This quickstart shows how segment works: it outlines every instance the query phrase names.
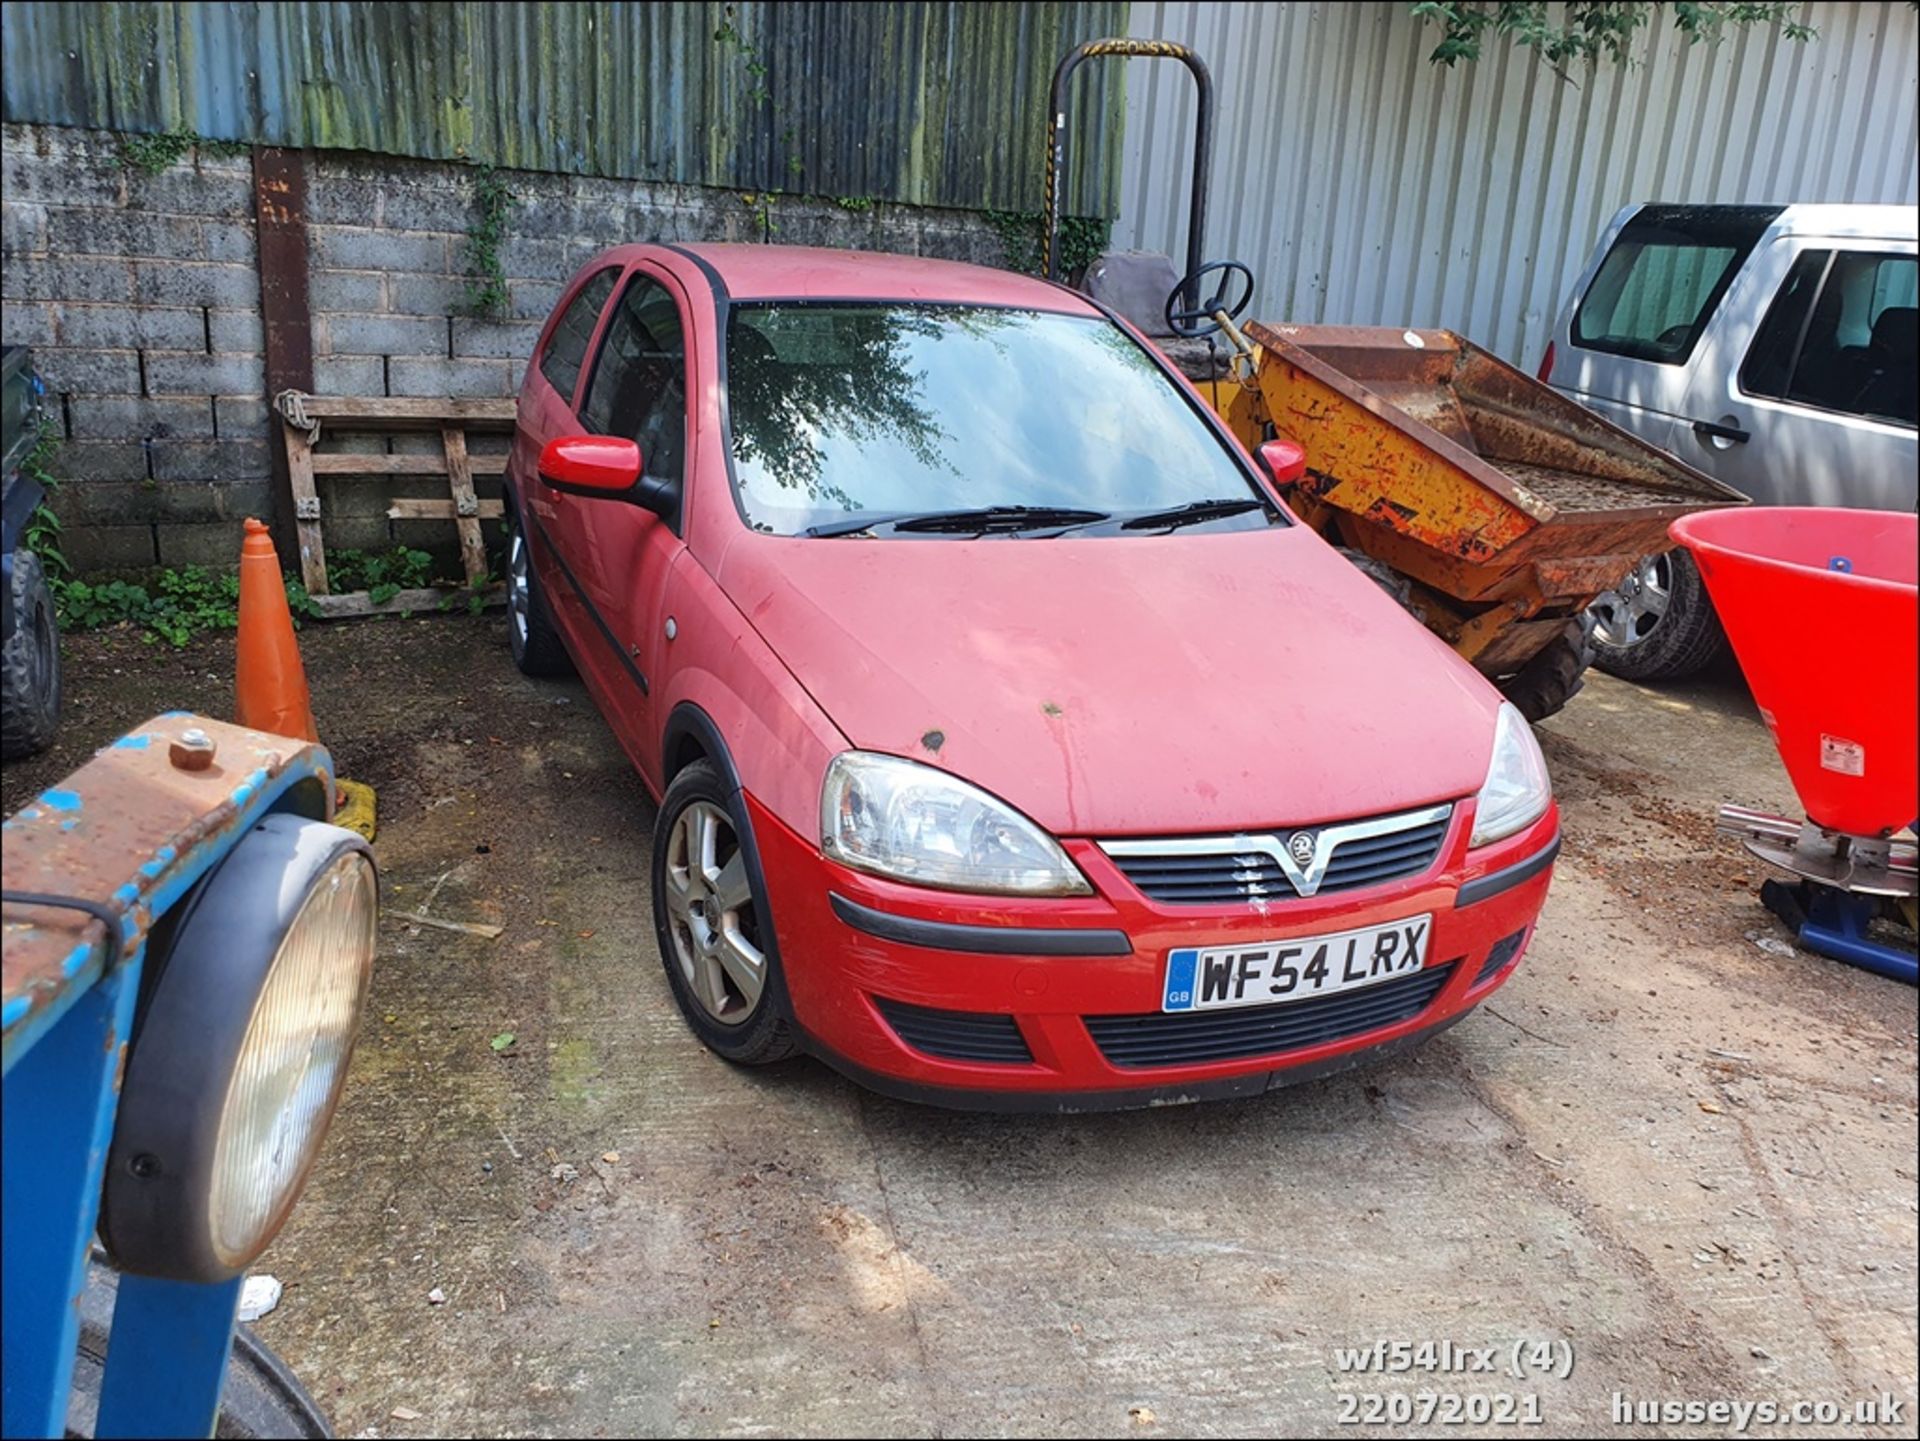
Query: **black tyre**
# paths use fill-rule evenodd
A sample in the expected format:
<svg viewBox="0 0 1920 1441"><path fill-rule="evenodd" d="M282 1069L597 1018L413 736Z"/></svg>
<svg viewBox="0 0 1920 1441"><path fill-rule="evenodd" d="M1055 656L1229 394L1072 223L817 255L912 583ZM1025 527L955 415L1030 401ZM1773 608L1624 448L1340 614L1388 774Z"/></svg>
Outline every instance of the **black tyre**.
<svg viewBox="0 0 1920 1441"><path fill-rule="evenodd" d="M661 803L654 831L652 890L657 939L670 986L689 1027L710 1048L729 1061L755 1066L785 1059L797 1052L769 910L751 848L744 808L713 766L705 760L686 766L672 781Z"/></svg>
<svg viewBox="0 0 1920 1441"><path fill-rule="evenodd" d="M61 674L58 631L54 603L38 556L24 549L14 552L11 581L11 608L16 627L0 652L0 757L9 760L39 752L51 742L57 727L61 703Z"/></svg>
<svg viewBox="0 0 1920 1441"><path fill-rule="evenodd" d="M309 1394L282 1361L245 1326L236 1327L214 1434L216 1438L323 1438L333 1436L327 1419ZM81 1304L81 1330L64 1430L69 1437L93 1437L118 1279L107 1265L91 1259Z"/></svg>
<svg viewBox="0 0 1920 1441"><path fill-rule="evenodd" d="M507 512L508 530L507 576L509 640L514 663L525 674L536 677L552 677L572 674L573 664L552 621L541 583L532 562L524 528L516 512L510 506Z"/></svg>
<svg viewBox="0 0 1920 1441"><path fill-rule="evenodd" d="M1591 620L1585 616L1570 620L1560 635L1533 657L1518 673L1497 683L1500 689L1529 722L1538 722L1558 712L1584 687L1584 675L1592 659Z"/></svg>
<svg viewBox="0 0 1920 1441"><path fill-rule="evenodd" d="M1650 558L1616 590L1596 600L1589 611L1595 622L1594 645L1596 665L1615 676L1636 681L1682 678L1699 671L1715 659L1726 646L1725 634L1693 560L1684 549L1675 549Z"/></svg>

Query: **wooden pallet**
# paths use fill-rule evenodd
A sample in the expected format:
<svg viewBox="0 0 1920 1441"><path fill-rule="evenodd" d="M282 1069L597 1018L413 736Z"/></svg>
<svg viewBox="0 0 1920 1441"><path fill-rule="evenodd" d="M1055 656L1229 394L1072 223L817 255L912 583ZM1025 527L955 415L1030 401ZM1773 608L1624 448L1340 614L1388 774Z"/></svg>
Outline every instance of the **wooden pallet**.
<svg viewBox="0 0 1920 1441"><path fill-rule="evenodd" d="M302 580L317 609L327 617L429 609L445 599L445 591L406 590L376 605L365 591L335 595L326 567L322 509L315 477L358 479L445 475L449 498L395 498L386 514L398 520L451 520L456 527L469 593L492 605L504 600L504 587L489 584L480 521L503 515L502 501L477 497L473 477L504 474L506 456L469 452L468 431L511 431L516 403L510 399L363 397L321 397L288 390L276 398L295 509L295 524ZM327 422L353 430L439 431L442 443L441 454L364 454L317 451L319 440Z"/></svg>

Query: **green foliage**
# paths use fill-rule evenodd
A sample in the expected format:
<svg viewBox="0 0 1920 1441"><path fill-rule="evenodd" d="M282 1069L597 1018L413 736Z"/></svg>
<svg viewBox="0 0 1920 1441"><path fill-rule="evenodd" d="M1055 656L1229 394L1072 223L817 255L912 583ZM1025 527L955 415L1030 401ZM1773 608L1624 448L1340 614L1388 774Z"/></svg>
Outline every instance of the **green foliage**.
<svg viewBox="0 0 1920 1441"><path fill-rule="evenodd" d="M211 139L183 127L172 131L155 134L128 134L121 137L118 156L125 167L147 177L155 176L171 168L196 148L208 154L222 158L236 158L249 153L250 147L246 142Z"/></svg>
<svg viewBox="0 0 1920 1441"><path fill-rule="evenodd" d="M1634 64L1633 49L1640 30L1650 28L1663 10L1688 43L1717 42L1728 28L1776 24L1787 39L1802 42L1816 37L1815 29L1793 18L1801 7L1785 3L1707 3L1703 0L1666 5L1649 0L1578 0L1551 5L1541 0L1419 0L1408 7L1416 19L1442 27L1442 38L1429 57L1430 62L1450 67L1460 60L1479 60L1487 31L1535 52L1541 61L1564 79L1571 80L1567 67L1576 62Z"/></svg>
<svg viewBox="0 0 1920 1441"><path fill-rule="evenodd" d="M432 579L432 556L427 552L406 547L398 547L386 553L372 553L351 549L328 552L328 580L336 592L367 590L370 602L376 605L384 604L403 590L426 587Z"/></svg>
<svg viewBox="0 0 1920 1441"><path fill-rule="evenodd" d="M1043 274L1042 251L1044 215L1038 211L1026 213L987 211L984 218L1000 238L1003 252L1002 263L1006 269L1037 276ZM1066 277L1080 272L1106 251L1110 242L1111 221L1102 217L1062 217L1059 240L1061 274Z"/></svg>
<svg viewBox="0 0 1920 1441"><path fill-rule="evenodd" d="M30 514L24 528L23 541L26 548L40 558L45 573L51 580L70 575L72 568L60 547L61 521L44 498ZM21 472L27 479L37 482L50 497L59 490L60 482L47 468L58 445L58 428L51 420L43 422L37 443L21 462Z"/></svg>
<svg viewBox="0 0 1920 1441"><path fill-rule="evenodd" d="M239 581L236 573L213 573L200 566L155 571L145 583L120 579L87 581L48 574L62 629L74 632L128 624L143 632L146 639L181 648L202 633L234 629L238 619ZM346 550L328 553L329 577L338 591L365 589L376 604L390 599L402 590L426 585L431 579L432 560L427 552L401 547L385 554ZM286 597L297 628L303 619L316 618L322 613L297 576L284 576Z"/></svg>
<svg viewBox="0 0 1920 1441"><path fill-rule="evenodd" d="M874 209L876 203L871 197L861 196L859 197L831 197L833 203L844 210L855 213L865 213Z"/></svg>
<svg viewBox="0 0 1920 1441"><path fill-rule="evenodd" d="M729 4L724 7L722 20L711 36L721 52L736 59L745 74L747 85L745 96L750 111L764 111L764 122L770 151L781 121L790 118L784 108L771 105L772 93L767 83L769 68L759 48L748 40L737 25L735 7ZM777 132L778 145L785 153L784 170L797 189L806 165L797 147L798 128L796 123L786 123ZM773 219L774 195L762 193L744 196L745 203L754 210L760 224L762 241L770 241L778 231Z"/></svg>
<svg viewBox="0 0 1920 1441"><path fill-rule="evenodd" d="M467 313L480 318L498 318L506 313L510 295L499 250L506 236L508 215L520 203L507 182L490 164L476 165L473 193L476 215L468 231L463 261L469 282L466 297Z"/></svg>

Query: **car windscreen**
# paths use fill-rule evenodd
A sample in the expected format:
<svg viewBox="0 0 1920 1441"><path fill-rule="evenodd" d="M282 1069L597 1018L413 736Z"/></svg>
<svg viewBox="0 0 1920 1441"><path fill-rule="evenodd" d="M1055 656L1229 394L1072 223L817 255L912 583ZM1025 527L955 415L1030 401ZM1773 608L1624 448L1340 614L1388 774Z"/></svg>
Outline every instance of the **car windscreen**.
<svg viewBox="0 0 1920 1441"><path fill-rule="evenodd" d="M1113 514L1150 512L1224 498L1250 504L1261 497L1247 470L1137 342L1105 319L1014 309L893 304L735 303L728 312L726 370L730 439L739 504L749 525L763 532L788 536L859 517L917 515L986 507L1069 508ZM1265 505L1259 515L1231 523L1269 523Z"/></svg>
<svg viewBox="0 0 1920 1441"><path fill-rule="evenodd" d="M1647 206L1638 211L1623 227L1596 272L1574 315L1570 339L1580 347L1663 364L1685 364L1726 289L1761 235L1779 214L1778 207L1699 206Z"/></svg>

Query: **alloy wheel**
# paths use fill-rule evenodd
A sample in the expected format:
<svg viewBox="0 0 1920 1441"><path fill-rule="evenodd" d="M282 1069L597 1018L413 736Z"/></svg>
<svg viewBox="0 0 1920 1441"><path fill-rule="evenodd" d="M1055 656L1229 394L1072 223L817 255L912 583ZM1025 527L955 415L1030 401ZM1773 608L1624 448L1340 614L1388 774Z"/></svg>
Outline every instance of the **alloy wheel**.
<svg viewBox="0 0 1920 1441"><path fill-rule="evenodd" d="M510 536L508 564L509 578L507 599L510 620L516 639L524 645L528 632L529 584L527 551L522 531L516 526Z"/></svg>
<svg viewBox="0 0 1920 1441"><path fill-rule="evenodd" d="M1595 621L1595 639L1617 649L1624 649L1646 638L1666 614L1671 601L1672 572L1669 557L1664 554L1646 559L1618 588L1597 598L1590 608Z"/></svg>
<svg viewBox="0 0 1920 1441"><path fill-rule="evenodd" d="M768 961L758 942L758 925L745 858L727 812L711 802L695 799L675 819L669 832L665 862L665 899L676 964L688 988L706 1012L722 1024L739 1024L754 1013L765 987Z"/></svg>

